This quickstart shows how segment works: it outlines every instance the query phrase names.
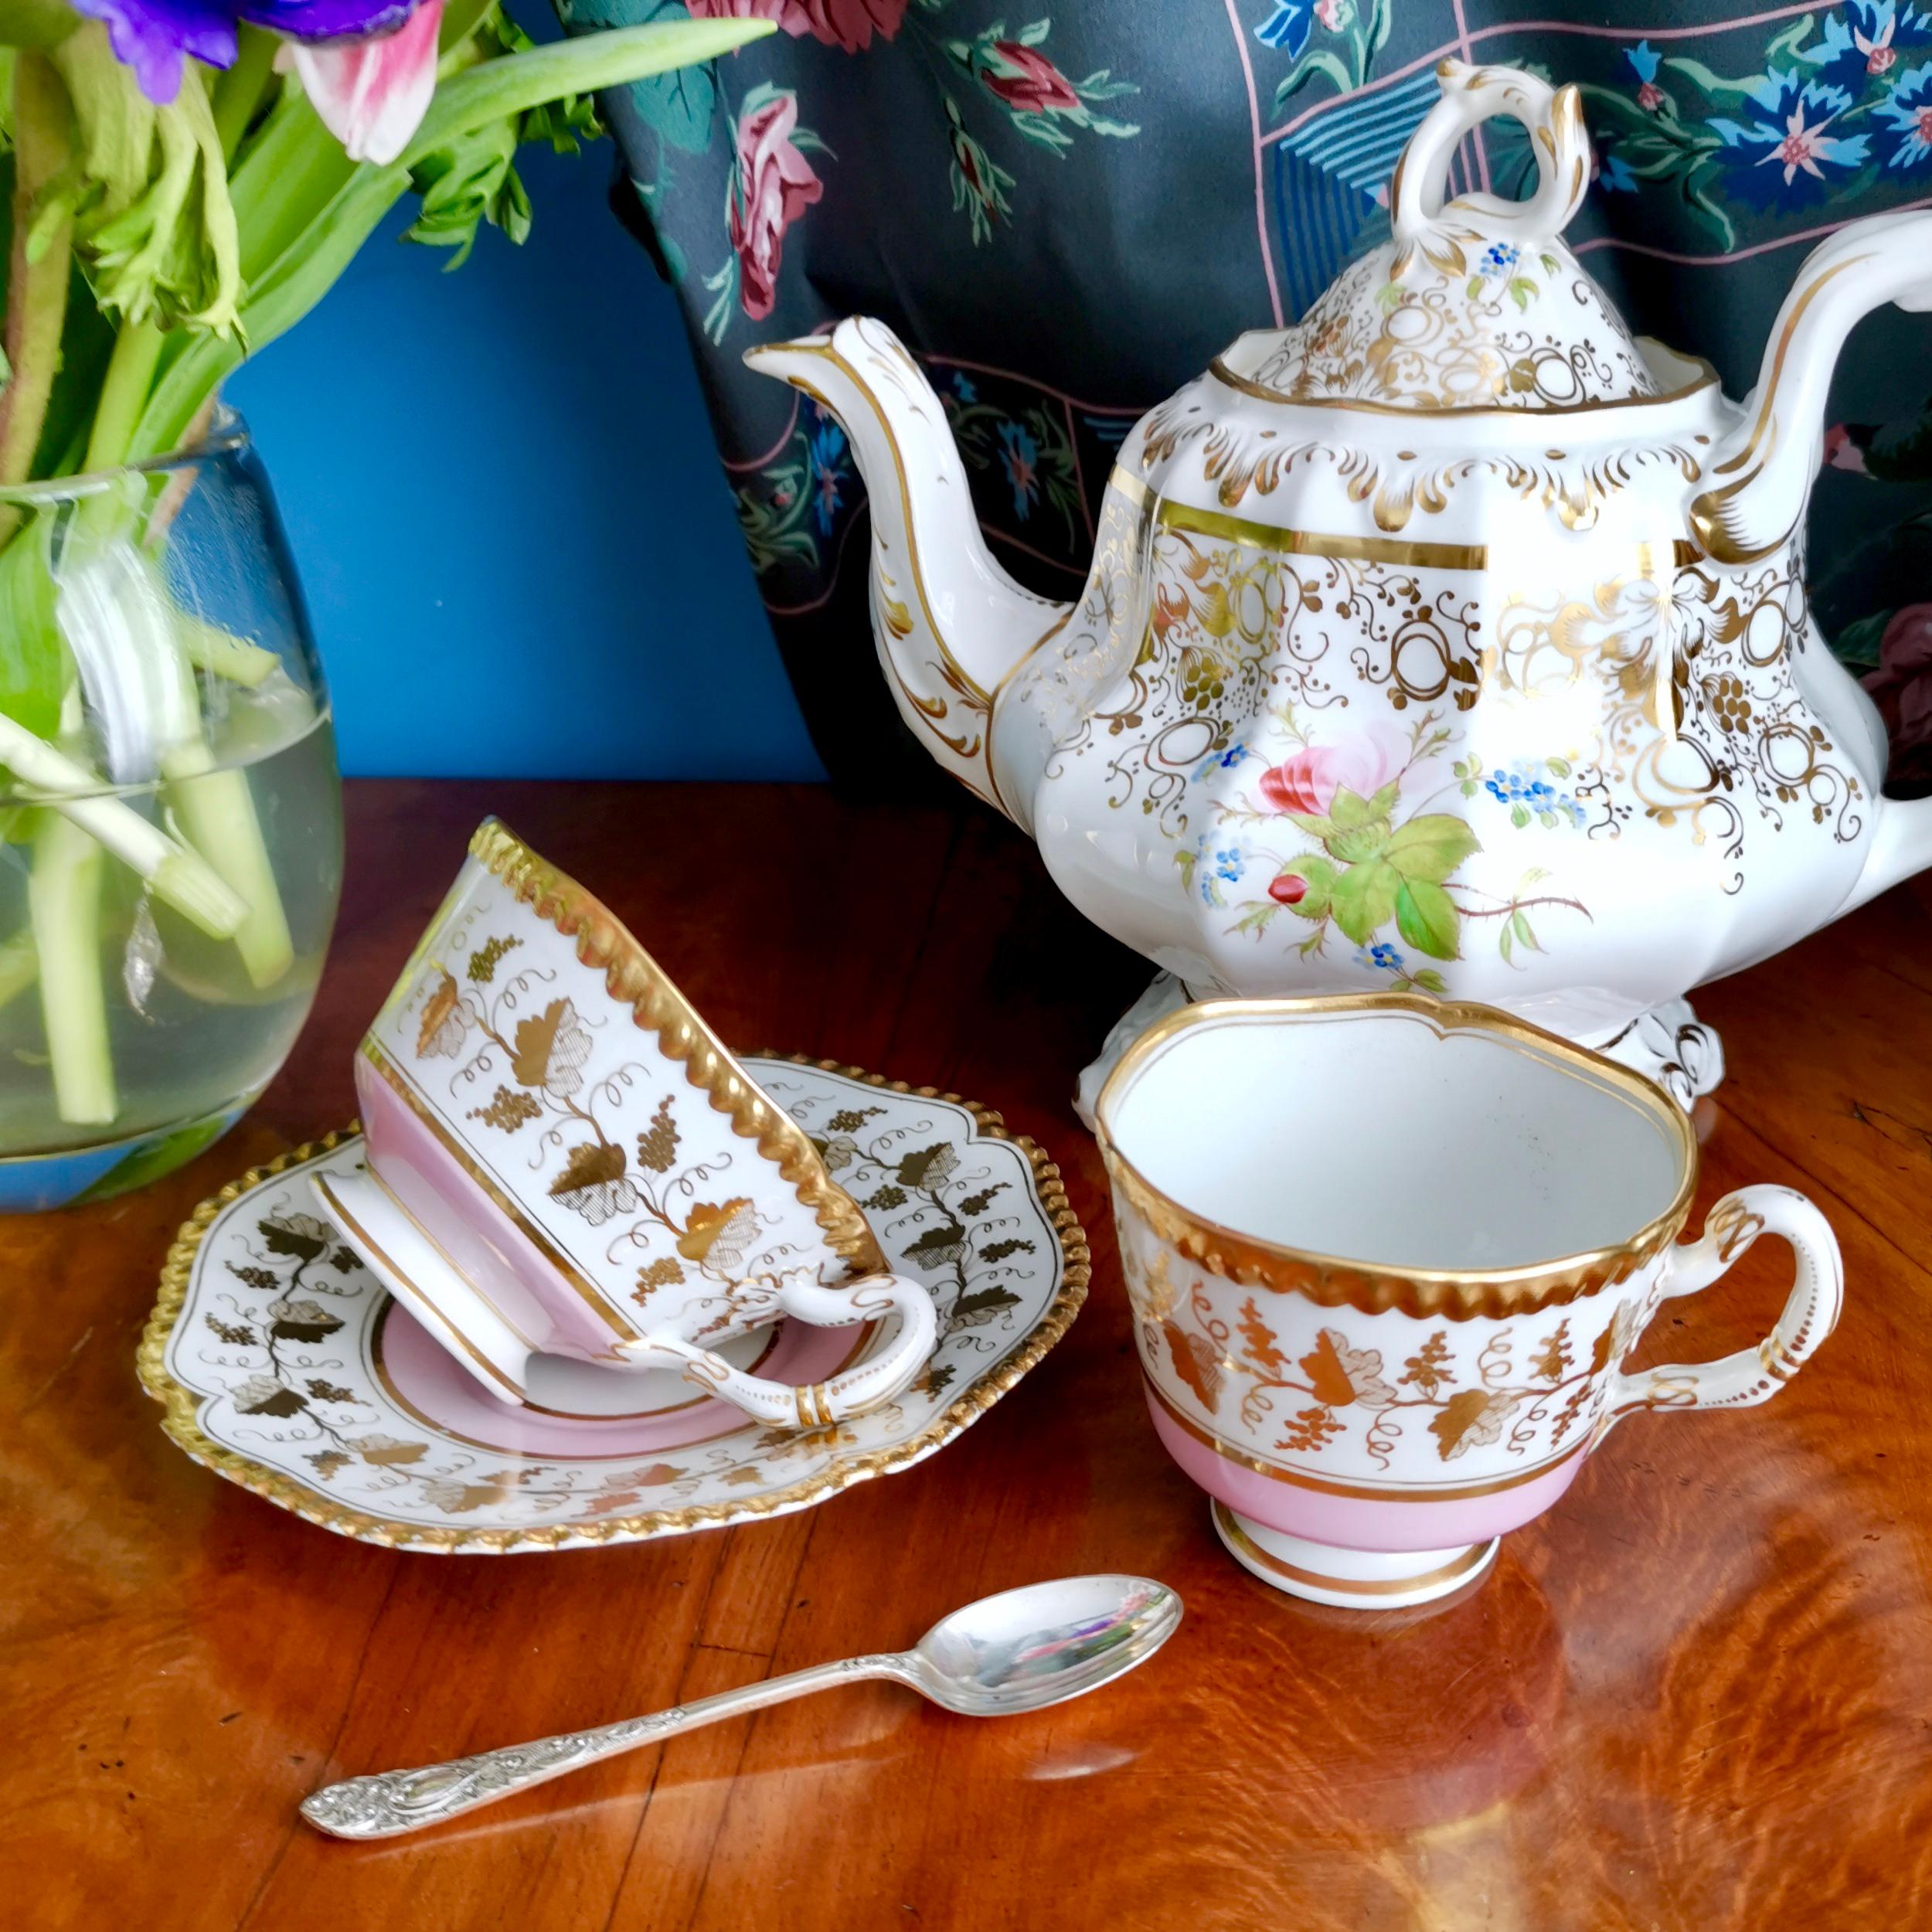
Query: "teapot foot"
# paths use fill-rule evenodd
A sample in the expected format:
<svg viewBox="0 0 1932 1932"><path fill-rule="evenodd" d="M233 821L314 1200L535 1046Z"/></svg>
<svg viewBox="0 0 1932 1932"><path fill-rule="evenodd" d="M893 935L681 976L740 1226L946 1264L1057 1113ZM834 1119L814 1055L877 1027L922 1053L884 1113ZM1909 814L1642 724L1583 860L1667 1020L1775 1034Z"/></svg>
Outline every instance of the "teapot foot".
<svg viewBox="0 0 1932 1932"><path fill-rule="evenodd" d="M1721 1039L1715 1030L1699 1020L1689 1000L1680 998L1661 1003L1604 1039L1582 1042L1612 1060L1651 1078L1687 1110L1699 1097L1713 1091L1724 1078L1725 1064Z"/></svg>
<svg viewBox="0 0 1932 1932"><path fill-rule="evenodd" d="M1679 998L1661 1003L1607 1036L1579 1042L1652 1080L1688 1111L1697 1098L1713 1090L1724 1078L1725 1064L1722 1043L1716 1031L1700 1021L1687 999ZM1095 1129L1097 1098L1107 1078L1135 1039L1161 1019L1192 1002L1187 988L1176 975L1164 971L1156 975L1146 989L1110 1030L1096 1059L1081 1072L1073 1100L1077 1114L1090 1132Z"/></svg>

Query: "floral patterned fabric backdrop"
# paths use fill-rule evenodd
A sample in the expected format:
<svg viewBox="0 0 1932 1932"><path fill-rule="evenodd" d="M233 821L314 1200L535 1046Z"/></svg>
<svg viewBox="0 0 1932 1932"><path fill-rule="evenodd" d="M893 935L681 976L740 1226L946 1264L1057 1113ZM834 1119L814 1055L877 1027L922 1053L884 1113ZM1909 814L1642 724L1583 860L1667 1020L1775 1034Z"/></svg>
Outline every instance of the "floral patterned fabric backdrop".
<svg viewBox="0 0 1932 1932"><path fill-rule="evenodd" d="M1086 574L1095 506L1123 433L1243 328L1295 320L1345 261L1386 234L1386 181L1405 140L1437 94L1433 68L1443 56L1522 65L1583 88L1599 175L1570 240L1636 328L1715 362L1734 396L1750 386L1775 307L1810 246L1849 219L1932 202L1932 0L1750 8L1705 0L556 0L567 26L585 29L689 12L770 17L781 32L712 66L641 84L607 104L624 165L612 199L681 297L753 566L807 721L835 778L883 784L926 766L900 729L875 665L867 607L863 494L838 426L794 393L741 366L742 349L868 312L886 320L924 362L952 417L989 540L1013 574L1049 596L1071 598ZM1932 785L1932 320L1891 310L1863 325L1838 372L1825 474L1813 498L1811 567L1820 621L1879 699L1894 735L1894 786ZM1473 135L1458 158L1458 185L1518 192L1534 171L1522 129L1500 121Z"/></svg>

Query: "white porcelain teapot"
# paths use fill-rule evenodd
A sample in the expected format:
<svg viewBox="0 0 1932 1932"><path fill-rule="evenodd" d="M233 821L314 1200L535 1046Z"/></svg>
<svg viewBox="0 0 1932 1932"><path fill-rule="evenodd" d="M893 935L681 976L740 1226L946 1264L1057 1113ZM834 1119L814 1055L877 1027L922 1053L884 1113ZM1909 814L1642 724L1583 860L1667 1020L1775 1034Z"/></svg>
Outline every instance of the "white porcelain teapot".
<svg viewBox="0 0 1932 1932"><path fill-rule="evenodd" d="M1741 406L1725 399L1709 366L1631 335L1560 238L1591 176L1579 97L1517 70L1451 63L1391 183L1392 240L1347 268L1295 328L1249 332L1126 437L1105 496L1091 574L1077 604L1056 606L1017 587L987 552L943 406L900 342L876 321L748 352L838 415L871 495L872 607L880 653L903 714L940 762L1034 835L1053 876L1084 913L1179 981L1131 1018L1187 996L1417 990L1498 1005L1662 1076L1682 1099L1716 1083L1722 1060L1680 997L1691 987L1768 956L1932 861L1932 803L1883 800L1885 740L1875 709L1818 635L1805 600L1801 516L1819 461L1826 386L1847 333L1881 303L1932 306L1932 212L1883 216L1843 228L1808 259L1774 325L1758 387ZM1501 113L1529 127L1541 176L1529 199L1443 196L1451 154L1471 128Z"/></svg>

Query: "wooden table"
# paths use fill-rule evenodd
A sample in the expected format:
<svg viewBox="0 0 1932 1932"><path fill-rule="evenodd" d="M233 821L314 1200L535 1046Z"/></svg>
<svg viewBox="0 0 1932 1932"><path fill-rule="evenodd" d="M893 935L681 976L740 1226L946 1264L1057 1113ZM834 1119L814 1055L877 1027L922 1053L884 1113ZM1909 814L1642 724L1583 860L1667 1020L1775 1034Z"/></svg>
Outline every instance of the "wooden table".
<svg viewBox="0 0 1932 1932"><path fill-rule="evenodd" d="M1731 1077L1703 1107L1704 1199L1748 1180L1791 1182L1823 1205L1845 1250L1848 1312L1817 1364L1767 1409L1626 1424L1551 1515L1509 1538L1492 1577L1460 1601L1369 1617L1318 1610L1271 1593L1223 1555L1199 1496L1160 1452L1143 1410L1096 1151L1067 1106L1073 1075L1146 971L1063 906L1027 845L980 808L851 808L812 788L377 784L352 787L349 890L318 1007L288 1067L239 1130L171 1181L96 1209L1 1224L0 1921L26 1928L1154 1928L1196 1932L1911 1927L1932 1889L1932 901L1903 891L1698 1002L1726 1036ZM165 1440L131 1366L162 1253L188 1209L241 1168L350 1117L350 1049L489 808L608 896L729 1039L830 1056L989 1103L1059 1158L1094 1248L1094 1293L1069 1336L1015 1394L932 1461L786 1519L647 1546L496 1560L392 1553L330 1536L196 1468ZM1106 1695L1026 1719L976 1726L878 1685L784 1707L589 1771L418 1840L352 1847L298 1825L295 1804L317 1782L645 1711L846 1652L903 1645L954 1603L1047 1573L1145 1570L1184 1594L1188 1621L1166 1652ZM1784 1251L1767 1243L1720 1287L1662 1321L1656 1349L1714 1355L1756 1338L1782 1293Z"/></svg>

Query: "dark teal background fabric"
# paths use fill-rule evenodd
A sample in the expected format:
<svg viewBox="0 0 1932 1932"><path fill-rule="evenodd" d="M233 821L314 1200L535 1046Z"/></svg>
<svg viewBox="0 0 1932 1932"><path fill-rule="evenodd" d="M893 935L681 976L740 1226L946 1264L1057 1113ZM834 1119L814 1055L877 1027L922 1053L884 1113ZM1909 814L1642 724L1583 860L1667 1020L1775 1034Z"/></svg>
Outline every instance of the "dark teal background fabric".
<svg viewBox="0 0 1932 1932"><path fill-rule="evenodd" d="M760 589L813 736L835 778L896 783L914 767L875 668L866 607L864 497L838 427L794 393L740 366L742 349L866 311L886 320L925 362L954 420L989 539L1014 574L1050 595L1070 597L1085 575L1094 507L1124 430L1243 328L1294 319L1343 262L1386 233L1386 182L1403 141L1435 97L1434 64L1444 56L1521 65L1583 87L1600 175L1570 239L1638 329L1714 361L1733 396L1750 386L1773 312L1810 244L1850 218L1932 200L1932 12L1897 0L1754 9L1700 0L1586 5L1569 0L689 0L689 12L772 17L781 32L706 69L641 84L607 105L624 164L614 200L679 293ZM1837 377L1829 466L1814 499L1811 569L1821 615L1841 653L1867 672L1893 728L1899 776L1932 777L1932 318L1889 311L1861 328ZM1455 183L1513 192L1531 169L1521 130L1497 121L1464 144ZM677 0L559 0L570 28L631 23L685 11Z"/></svg>

